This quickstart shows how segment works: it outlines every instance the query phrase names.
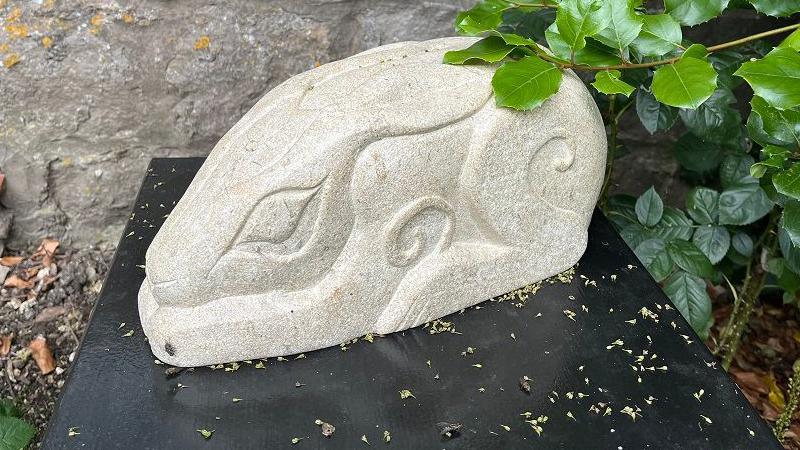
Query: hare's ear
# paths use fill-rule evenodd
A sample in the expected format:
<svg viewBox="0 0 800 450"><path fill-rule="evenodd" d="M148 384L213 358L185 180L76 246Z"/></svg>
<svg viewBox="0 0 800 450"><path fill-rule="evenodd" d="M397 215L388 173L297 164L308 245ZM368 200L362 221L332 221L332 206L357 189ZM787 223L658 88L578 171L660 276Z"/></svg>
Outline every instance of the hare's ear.
<svg viewBox="0 0 800 450"><path fill-rule="evenodd" d="M413 61L399 57L385 61L376 59L375 63L356 70L340 71L314 85L303 98L300 108L310 110L335 110L347 117L354 118L381 126L390 126L390 134L406 134L438 127L458 121L473 114L492 99L491 68L479 66L469 67L443 65L439 59L418 58Z"/></svg>

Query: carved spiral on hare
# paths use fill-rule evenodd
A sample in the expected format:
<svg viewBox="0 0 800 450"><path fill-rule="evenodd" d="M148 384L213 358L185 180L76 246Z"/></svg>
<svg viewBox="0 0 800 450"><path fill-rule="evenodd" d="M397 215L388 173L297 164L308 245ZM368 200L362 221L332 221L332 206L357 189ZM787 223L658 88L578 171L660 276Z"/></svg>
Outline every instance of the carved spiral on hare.
<svg viewBox="0 0 800 450"><path fill-rule="evenodd" d="M427 255L435 251L440 253L451 245L455 219L454 209L444 198L437 196L426 196L414 200L406 204L394 215L385 228L385 250L389 263L396 267L406 267L417 262Z"/></svg>

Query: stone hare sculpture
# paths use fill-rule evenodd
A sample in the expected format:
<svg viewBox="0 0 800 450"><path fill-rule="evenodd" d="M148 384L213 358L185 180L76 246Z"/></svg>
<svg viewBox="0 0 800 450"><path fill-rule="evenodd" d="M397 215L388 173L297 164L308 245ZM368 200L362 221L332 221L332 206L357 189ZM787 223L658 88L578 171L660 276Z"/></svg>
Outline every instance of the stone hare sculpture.
<svg viewBox="0 0 800 450"><path fill-rule="evenodd" d="M370 332L385 334L417 326L570 268L586 250L588 224L602 184L606 154L605 130L598 110L582 81L568 71L559 92L534 111L522 112L494 106L490 66L452 66L441 63L444 52L469 46L473 38L448 38L387 45L296 75L265 95L218 143L146 252L146 277L138 294L141 323L157 358L176 366L194 366L299 353L335 345Z"/></svg>

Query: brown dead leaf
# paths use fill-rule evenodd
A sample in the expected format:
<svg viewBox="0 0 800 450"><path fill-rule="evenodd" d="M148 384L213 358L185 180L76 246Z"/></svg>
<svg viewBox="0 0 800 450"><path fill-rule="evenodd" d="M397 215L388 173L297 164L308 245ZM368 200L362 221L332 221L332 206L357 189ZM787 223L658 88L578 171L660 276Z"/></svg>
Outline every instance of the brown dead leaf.
<svg viewBox="0 0 800 450"><path fill-rule="evenodd" d="M55 361L46 340L43 336L39 336L29 343L29 348L31 351L31 355L44 376L50 373L55 369Z"/></svg>
<svg viewBox="0 0 800 450"><path fill-rule="evenodd" d="M45 238L32 256L31 258L42 257L42 265L47 267L53 262L54 256L59 245L59 241L55 239Z"/></svg>
<svg viewBox="0 0 800 450"><path fill-rule="evenodd" d="M24 270L25 278L28 280L32 280L38 273L42 267L36 266L34 267L30 267Z"/></svg>
<svg viewBox="0 0 800 450"><path fill-rule="evenodd" d="M769 392L768 388L764 383L761 376L753 372L737 371L732 370L731 373L735 379L735 380L742 388L763 394L768 394Z"/></svg>
<svg viewBox="0 0 800 450"><path fill-rule="evenodd" d="M18 264L23 261L24 257L20 256L3 256L0 260L0 265L2 265L8 267L12 267Z"/></svg>
<svg viewBox="0 0 800 450"><path fill-rule="evenodd" d="M31 281L27 281L23 279L16 275L12 275L5 279L3 286L6 287L10 287L20 289L31 289L35 284Z"/></svg>
<svg viewBox="0 0 800 450"><path fill-rule="evenodd" d="M12 340L14 336L13 334L0 336L0 357L8 355L10 351Z"/></svg>

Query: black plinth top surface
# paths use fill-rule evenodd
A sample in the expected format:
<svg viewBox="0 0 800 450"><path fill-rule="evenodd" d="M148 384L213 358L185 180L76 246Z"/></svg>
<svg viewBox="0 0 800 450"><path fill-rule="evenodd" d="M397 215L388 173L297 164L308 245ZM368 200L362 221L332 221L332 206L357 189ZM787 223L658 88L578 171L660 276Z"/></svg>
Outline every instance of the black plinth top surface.
<svg viewBox="0 0 800 450"><path fill-rule="evenodd" d="M214 369L203 367L166 376L167 366L155 362L141 329L137 312L137 292L143 277L144 253L163 220L188 185L204 159L153 159L137 199L134 214L123 234L111 269L45 439L44 448L142 449L403 448L413 449L566 448L574 449L707 448L780 448L769 429L601 213L596 213L590 226L588 247L570 283L546 283L520 307L517 301L488 301L444 319L457 331L432 334L424 327L373 339L308 353L298 359L243 362ZM437 423L461 423L459 432L443 437ZM316 418L334 425L333 437L322 437ZM529 394L521 388L520 378L529 377ZM197 430L214 430L207 440ZM400 398L405 389L414 397Z"/></svg>

